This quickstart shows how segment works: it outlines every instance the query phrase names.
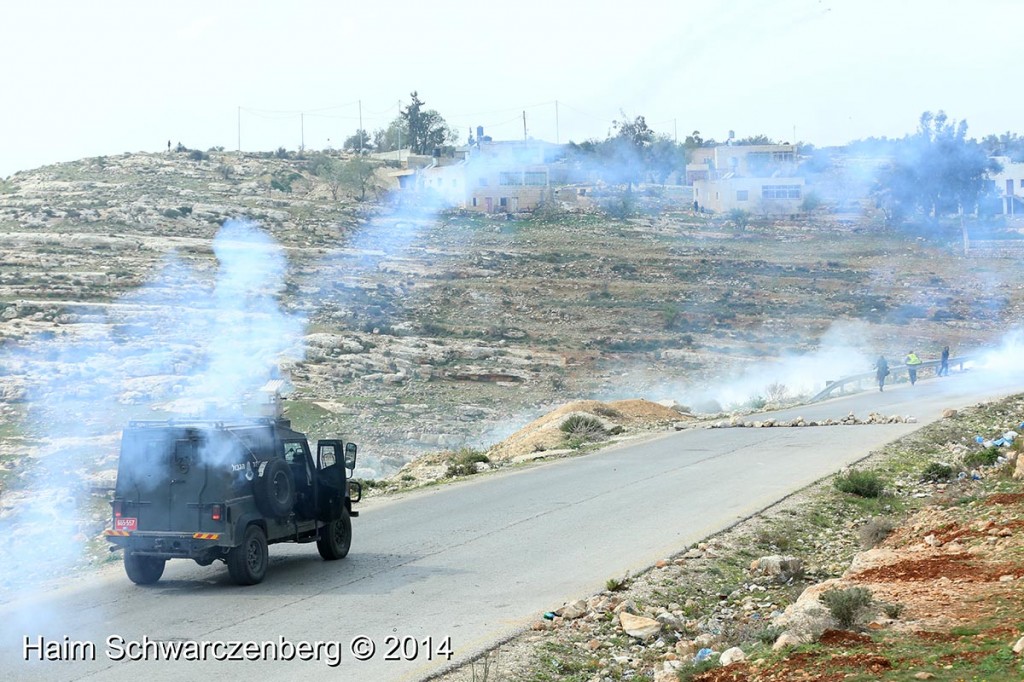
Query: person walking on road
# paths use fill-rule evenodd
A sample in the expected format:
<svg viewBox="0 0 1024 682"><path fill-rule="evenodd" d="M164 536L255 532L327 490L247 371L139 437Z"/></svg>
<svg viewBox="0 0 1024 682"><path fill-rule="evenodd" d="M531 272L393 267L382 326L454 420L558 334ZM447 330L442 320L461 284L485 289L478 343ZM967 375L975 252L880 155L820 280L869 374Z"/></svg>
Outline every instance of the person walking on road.
<svg viewBox="0 0 1024 682"><path fill-rule="evenodd" d="M937 374L939 376L948 376L949 372L949 356L950 354L949 347L948 345L943 348L941 355L940 364Z"/></svg>
<svg viewBox="0 0 1024 682"><path fill-rule="evenodd" d="M917 379L917 373L918 367L922 364L921 360L912 349L905 358L905 363L907 367L910 383L914 385Z"/></svg>
<svg viewBox="0 0 1024 682"><path fill-rule="evenodd" d="M880 355L875 365L876 371L876 377L880 392L884 391L884 385L886 377L890 374L888 364L884 356Z"/></svg>

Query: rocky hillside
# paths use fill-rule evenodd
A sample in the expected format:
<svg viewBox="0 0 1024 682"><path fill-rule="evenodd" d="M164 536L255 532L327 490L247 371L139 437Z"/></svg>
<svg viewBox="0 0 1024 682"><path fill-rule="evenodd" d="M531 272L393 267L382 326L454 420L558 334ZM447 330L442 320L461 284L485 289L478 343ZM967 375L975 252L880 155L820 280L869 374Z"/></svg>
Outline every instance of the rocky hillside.
<svg viewBox="0 0 1024 682"><path fill-rule="evenodd" d="M363 445L361 477L392 474L419 454L467 445L490 446L540 415L574 398L668 398L705 412L790 399L843 371L863 371L878 351L897 359L913 344L927 359L948 343L956 352L995 342L1024 309L1019 269L1011 258L964 259L953 241L895 234L868 223L851 227L822 222L753 223L741 230L722 220L661 204L659 212L624 220L555 210L512 220L434 213L398 200L358 202L351 187L337 195L315 175L317 157L191 151L92 158L19 173L0 182L0 336L4 351L0 376L0 467L17 477L17 462L40 453L24 426L31 366L11 359L25 352L46 358L46 375L72 377L79 362L60 349L101 338L131 352L130 379L105 412L124 418L162 415L196 365L197 350L187 338L172 345L163 331L146 331L163 305L188 323L190 311L204 305L218 272L211 241L228 218L249 217L281 246L288 262L276 299L285 313L304 322L298 358L279 363L294 389L284 404L295 424L316 434L343 432ZM188 271L188 279L162 288L190 292L192 299L146 298L139 293L166 274L169 261ZM734 386L731 379L757 368L780 371L757 374ZM840 349L804 366L827 346ZM380 168L377 176L386 184L390 168Z"/></svg>

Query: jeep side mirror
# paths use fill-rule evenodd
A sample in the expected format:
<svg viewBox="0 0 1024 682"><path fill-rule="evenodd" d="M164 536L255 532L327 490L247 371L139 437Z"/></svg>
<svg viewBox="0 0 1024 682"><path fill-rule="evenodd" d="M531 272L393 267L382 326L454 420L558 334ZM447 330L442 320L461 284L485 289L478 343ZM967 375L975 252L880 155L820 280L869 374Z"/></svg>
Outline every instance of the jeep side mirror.
<svg viewBox="0 0 1024 682"><path fill-rule="evenodd" d="M355 443L349 442L345 445L344 461L346 469L354 470L356 465L356 461L357 447Z"/></svg>

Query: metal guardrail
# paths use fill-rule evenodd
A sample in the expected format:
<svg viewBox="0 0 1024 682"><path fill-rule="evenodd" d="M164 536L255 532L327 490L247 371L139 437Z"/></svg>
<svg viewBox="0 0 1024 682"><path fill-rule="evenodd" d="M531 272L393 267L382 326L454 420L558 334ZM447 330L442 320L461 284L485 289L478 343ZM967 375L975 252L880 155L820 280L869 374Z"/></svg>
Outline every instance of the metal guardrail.
<svg viewBox="0 0 1024 682"><path fill-rule="evenodd" d="M867 373L853 375L836 380L827 382L825 389L810 398L809 402L817 402L831 396L837 390L844 395L846 386L856 383L857 391L864 390L863 385L867 381L871 387L877 386L876 372L872 371ZM965 363L974 360L973 356L950 357L949 364L950 369L957 367L959 371L963 371ZM901 373L906 373L908 369L907 365L889 365L890 374L888 381L895 381L896 376ZM919 373L923 370L929 368L938 368L941 364L940 360L924 361L916 367Z"/></svg>

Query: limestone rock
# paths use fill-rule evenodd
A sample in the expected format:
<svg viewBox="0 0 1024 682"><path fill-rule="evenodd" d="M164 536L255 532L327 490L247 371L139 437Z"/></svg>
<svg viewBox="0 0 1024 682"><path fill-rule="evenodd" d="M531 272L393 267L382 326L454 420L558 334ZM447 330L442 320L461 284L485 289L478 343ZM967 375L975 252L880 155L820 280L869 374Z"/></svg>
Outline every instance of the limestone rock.
<svg viewBox="0 0 1024 682"><path fill-rule="evenodd" d="M649 639L655 636L661 631L662 625L659 621L642 616L638 616L624 611L619 614L620 624L627 635L644 640Z"/></svg>
<svg viewBox="0 0 1024 682"><path fill-rule="evenodd" d="M588 611L587 603L583 600L578 600L566 604L553 612L557 615L568 620L576 619L585 615Z"/></svg>
<svg viewBox="0 0 1024 682"><path fill-rule="evenodd" d="M733 663L746 660L746 656L740 647L732 647L722 652L719 661L722 666L727 666Z"/></svg>
<svg viewBox="0 0 1024 682"><path fill-rule="evenodd" d="M836 586L839 581L829 580L804 590L796 602L788 606L782 614L773 620L773 624L784 630L773 646L775 650L788 646L816 641L826 629L837 627L837 623L827 607L819 601L820 595L826 590Z"/></svg>
<svg viewBox="0 0 1024 682"><path fill-rule="evenodd" d="M780 582L786 582L795 577L803 576L803 567L802 560L794 556L772 555L753 560L749 569L755 574L770 577Z"/></svg>
<svg viewBox="0 0 1024 682"><path fill-rule="evenodd" d="M1022 636L1012 647L1013 652L1018 655L1024 652L1024 636Z"/></svg>

